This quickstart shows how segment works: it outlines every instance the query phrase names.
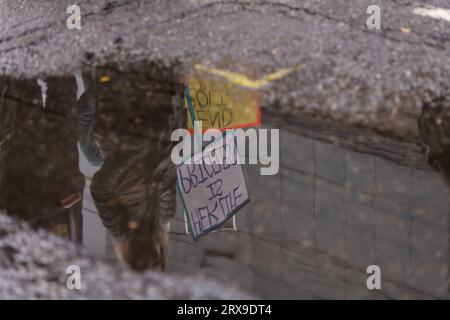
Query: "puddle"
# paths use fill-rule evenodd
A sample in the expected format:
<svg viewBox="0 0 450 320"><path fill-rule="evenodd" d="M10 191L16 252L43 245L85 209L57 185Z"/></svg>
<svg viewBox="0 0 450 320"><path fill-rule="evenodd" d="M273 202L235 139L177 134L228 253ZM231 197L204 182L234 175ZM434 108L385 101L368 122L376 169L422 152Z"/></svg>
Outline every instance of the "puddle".
<svg viewBox="0 0 450 320"><path fill-rule="evenodd" d="M314 298L448 298L449 229L448 189L440 175L427 164L427 159L445 177L447 165L445 121L444 112L424 111L420 119L420 133L426 146L422 148L417 143L396 141L357 129L329 123L323 119L286 120L261 109L261 127L280 129L280 168L277 175L262 176L258 165L244 165L251 202L220 228L194 242L190 234L179 197L175 195L173 183L164 187L158 222L148 217L156 200L150 196L148 182L154 178L155 170L168 156L170 132L186 120L178 114L183 88L168 71L141 67L123 72L110 67L83 75L87 92L77 103L77 88L75 77L45 79L47 87L45 109L42 103L41 87L36 80L1 80L0 113L0 207L10 214L78 243L95 255L118 261L117 253L135 269L160 268L163 264L161 257L167 255L166 271L176 273L198 273L228 283L263 298L289 299ZM366 268L370 265L379 265L382 273L382 290L368 290ZM166 247L165 232L161 225L168 228L168 243ZM96 110L87 108L92 103ZM172 218L172 207L177 207Z"/></svg>

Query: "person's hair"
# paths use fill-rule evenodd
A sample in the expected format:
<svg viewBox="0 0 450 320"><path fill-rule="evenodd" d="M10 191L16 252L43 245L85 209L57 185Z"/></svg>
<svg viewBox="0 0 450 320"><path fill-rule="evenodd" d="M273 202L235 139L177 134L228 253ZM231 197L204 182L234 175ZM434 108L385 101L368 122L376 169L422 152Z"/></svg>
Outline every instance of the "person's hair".
<svg viewBox="0 0 450 320"><path fill-rule="evenodd" d="M105 162L99 171L94 175L91 187L91 192L99 213L102 222L116 242L116 251L118 256L135 270L141 271L150 268L159 268L164 269L165 265L167 240L167 232L162 225L159 218L159 194L151 186L150 169L156 166L150 157L151 153L147 152L124 152L111 155Z"/></svg>

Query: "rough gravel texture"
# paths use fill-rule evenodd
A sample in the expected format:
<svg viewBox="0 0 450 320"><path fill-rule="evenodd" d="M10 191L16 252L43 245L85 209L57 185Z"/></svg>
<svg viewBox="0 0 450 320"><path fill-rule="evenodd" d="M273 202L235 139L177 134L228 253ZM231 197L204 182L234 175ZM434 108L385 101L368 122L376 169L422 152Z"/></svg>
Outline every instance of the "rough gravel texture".
<svg viewBox="0 0 450 320"><path fill-rule="evenodd" d="M0 212L0 299L241 299L251 297L238 291L220 284L205 279L183 276L176 276L153 272L148 272L144 274L136 274L116 264L87 256L78 248L62 239L41 230L36 232L23 223L19 223ZM81 270L81 290L69 290L66 285L67 275L66 270L69 265L78 265Z"/></svg>

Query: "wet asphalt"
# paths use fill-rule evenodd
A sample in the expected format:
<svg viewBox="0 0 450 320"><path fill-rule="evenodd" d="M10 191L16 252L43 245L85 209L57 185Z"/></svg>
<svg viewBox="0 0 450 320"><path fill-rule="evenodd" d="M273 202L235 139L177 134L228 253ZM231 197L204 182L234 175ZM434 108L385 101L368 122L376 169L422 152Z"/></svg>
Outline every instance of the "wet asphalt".
<svg viewBox="0 0 450 320"><path fill-rule="evenodd" d="M228 71L242 72L241 66L251 67L254 76L260 77L283 68L300 67L281 79L272 82L261 89L261 106L264 112L295 121L306 115L321 116L374 129L379 132L404 139L417 135L417 124L410 118L416 118L425 102L448 95L450 72L450 21L417 15L413 12L414 8L429 5L441 8L450 8L449 4L444 0L424 1L326 0L306 1L218 1L202 0L180 1L112 1L100 0L80 3L82 30L68 30L66 26L66 8L72 1L14 1L0 1L0 75L18 78L30 78L69 74L80 67L87 68L92 65L114 64L123 69L143 63L155 65L161 78L174 75L181 80L190 72L193 63L199 63L208 67L224 67ZM370 30L366 27L367 7L371 4L380 5L382 30Z"/></svg>
<svg viewBox="0 0 450 320"><path fill-rule="evenodd" d="M426 1L326 0L304 1L232 1L188 0L123 1L89 0L81 3L82 29L78 31L66 29L66 9L73 1L16 1L0 0L0 78L45 78L51 76L67 77L79 68L88 69L92 66L112 65L123 70L139 68L142 64L154 67L153 78L183 80L195 64L238 72L252 71L252 76L259 78L283 68L297 68L289 74L261 88L262 115L282 119L293 125L311 117L332 119L335 123L352 124L373 129L378 133L404 140L414 140L418 134L417 120L423 105L449 95L450 63L450 22L417 15L413 8L429 5L450 9L450 3L442 0ZM1 267L11 272L10 281L3 284L2 298L23 297L25 291L30 298L46 297L47 292L55 292L51 298L74 297L65 290L54 291L65 279L64 266L75 261L88 269L92 265L104 270L88 274L88 289L80 297L95 297L107 292L107 297L115 297L119 294L137 297L178 297L176 289L164 291L163 285L175 287L175 279L149 277L145 280L98 261L78 257L76 250L43 233L32 233L26 226L18 225L0 214L3 256ZM380 5L382 12L382 31L368 30L366 26L366 9L371 3ZM185 292L183 297L215 297L219 289L212 286L209 292ZM161 292L146 292L146 284L161 283ZM107 283L111 278L120 279L118 289L111 289ZM26 266L18 271L11 271L19 261ZM129 291L122 289L130 283L138 289ZM32 287L29 283L30 275L38 279Z"/></svg>

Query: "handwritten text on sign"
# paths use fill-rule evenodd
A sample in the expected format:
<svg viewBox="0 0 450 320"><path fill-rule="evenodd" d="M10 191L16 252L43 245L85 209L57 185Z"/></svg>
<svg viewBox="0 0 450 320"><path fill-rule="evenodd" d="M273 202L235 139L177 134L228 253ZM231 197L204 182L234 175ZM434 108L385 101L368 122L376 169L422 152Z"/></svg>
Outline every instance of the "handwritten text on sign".
<svg viewBox="0 0 450 320"><path fill-rule="evenodd" d="M205 78L195 77L190 77L189 82L190 94L193 107L193 112L197 121L201 121L204 130L212 128L223 130L230 128L237 128L259 126L260 122L260 114L257 96L256 92L243 88L231 83L216 81ZM191 130L193 129L191 115L188 111L187 127ZM188 108L187 103L185 100L185 107Z"/></svg>
<svg viewBox="0 0 450 320"><path fill-rule="evenodd" d="M196 154L191 164L183 164L179 166L177 170L178 182L178 187L188 218L195 239L202 235L207 233L220 225L233 215L249 201L249 197L243 172L239 163L233 135L226 135L225 139L207 146L204 151Z"/></svg>

